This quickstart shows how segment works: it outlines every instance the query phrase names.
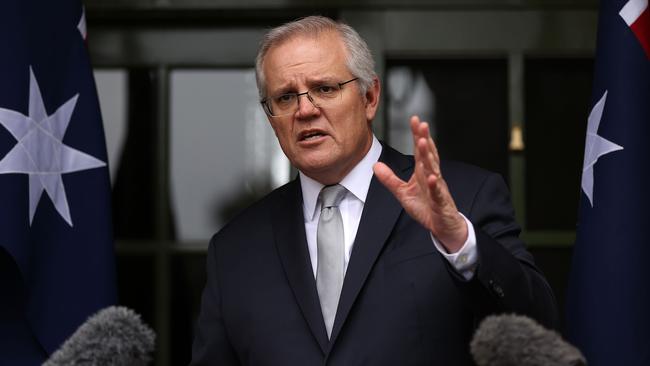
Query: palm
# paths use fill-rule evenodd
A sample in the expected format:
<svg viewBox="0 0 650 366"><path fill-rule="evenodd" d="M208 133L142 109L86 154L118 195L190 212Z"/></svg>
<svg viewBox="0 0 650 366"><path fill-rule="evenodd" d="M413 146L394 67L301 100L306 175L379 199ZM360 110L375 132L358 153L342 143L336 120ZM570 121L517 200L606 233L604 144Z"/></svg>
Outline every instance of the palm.
<svg viewBox="0 0 650 366"><path fill-rule="evenodd" d="M409 215L427 229L437 238L441 241L450 252L456 252L465 240L467 235L467 228L465 222L459 214L440 171L439 159L436 147L429 134L428 125L415 117L411 117L411 126L415 147L415 168L413 174L407 182L403 181L395 175L389 167L382 163L377 163L374 168L377 177L394 195Z"/></svg>
<svg viewBox="0 0 650 366"><path fill-rule="evenodd" d="M396 196L408 214L427 228L433 228L435 220L434 218L435 214L434 212L435 208L431 203L431 198L427 190L422 189L421 185L417 181L415 172L409 180L398 188Z"/></svg>

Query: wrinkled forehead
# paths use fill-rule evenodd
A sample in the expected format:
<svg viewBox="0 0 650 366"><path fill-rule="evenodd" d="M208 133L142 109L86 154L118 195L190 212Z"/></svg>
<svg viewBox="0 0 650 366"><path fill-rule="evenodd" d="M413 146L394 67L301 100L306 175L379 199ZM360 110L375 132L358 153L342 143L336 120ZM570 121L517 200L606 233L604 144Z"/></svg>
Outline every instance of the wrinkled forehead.
<svg viewBox="0 0 650 366"><path fill-rule="evenodd" d="M335 79L348 76L349 72L347 65L345 48L338 35L329 35L293 37L269 50L262 65L266 78L265 87L267 92L274 92L277 87L281 89L311 80L316 81L329 78Z"/></svg>
<svg viewBox="0 0 650 366"><path fill-rule="evenodd" d="M291 34L277 40L269 46L263 55L262 66L263 68L269 55L279 48L291 43L296 44L302 43L315 44L331 52L337 51L332 48L334 47L340 47L344 55L346 62L348 57L348 51L339 31L335 29L323 29L323 30L312 32L299 32Z"/></svg>

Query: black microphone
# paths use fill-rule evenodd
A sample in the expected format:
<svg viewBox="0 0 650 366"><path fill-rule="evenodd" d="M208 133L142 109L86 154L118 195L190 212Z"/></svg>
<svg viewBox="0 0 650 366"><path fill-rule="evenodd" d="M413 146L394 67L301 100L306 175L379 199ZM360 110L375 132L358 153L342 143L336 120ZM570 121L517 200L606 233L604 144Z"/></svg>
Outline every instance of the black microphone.
<svg viewBox="0 0 650 366"><path fill-rule="evenodd" d="M578 349L565 341L557 332L546 329L530 318L511 314L492 315L485 318L476 331L470 345L471 353L476 363L480 366L586 366L586 360Z"/></svg>
<svg viewBox="0 0 650 366"><path fill-rule="evenodd" d="M140 320L140 316L128 308L112 306L100 311L91 317L75 331L75 332L42 366L55 366L72 365L83 366L87 365L102 366L146 366L151 360L150 354L154 348L155 334L151 329Z"/></svg>

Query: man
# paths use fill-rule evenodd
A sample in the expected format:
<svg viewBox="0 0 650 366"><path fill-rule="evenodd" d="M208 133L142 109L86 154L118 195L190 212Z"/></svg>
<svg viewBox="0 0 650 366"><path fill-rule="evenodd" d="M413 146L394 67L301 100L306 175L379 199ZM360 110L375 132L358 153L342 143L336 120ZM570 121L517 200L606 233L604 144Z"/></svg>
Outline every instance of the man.
<svg viewBox="0 0 650 366"><path fill-rule="evenodd" d="M370 129L380 97L380 86L367 45L351 27L322 17L308 17L271 30L264 38L257 57L256 72L262 104L285 154L299 171L299 178L276 190L238 216L211 239L207 261L207 279L193 347L192 365L471 365L468 345L474 328L483 316L496 312L515 312L531 316L551 327L557 319L552 292L520 240L505 185L499 176L470 166L440 161L426 123L413 116L410 122L415 145L414 157L405 156L378 142Z"/></svg>

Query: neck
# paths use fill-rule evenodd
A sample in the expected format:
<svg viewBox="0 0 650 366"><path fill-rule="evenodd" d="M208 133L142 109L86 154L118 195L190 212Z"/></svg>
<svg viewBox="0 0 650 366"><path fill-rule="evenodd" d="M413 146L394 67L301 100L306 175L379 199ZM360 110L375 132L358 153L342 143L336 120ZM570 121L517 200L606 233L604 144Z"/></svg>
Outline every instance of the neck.
<svg viewBox="0 0 650 366"><path fill-rule="evenodd" d="M366 143L361 146L360 153L354 155L355 159L348 161L343 164L339 164L330 168L326 168L318 171L305 172L303 171L302 173L314 180L324 185L330 185L337 184L343 180L365 157L368 153L372 145L374 135L370 134L370 137Z"/></svg>

